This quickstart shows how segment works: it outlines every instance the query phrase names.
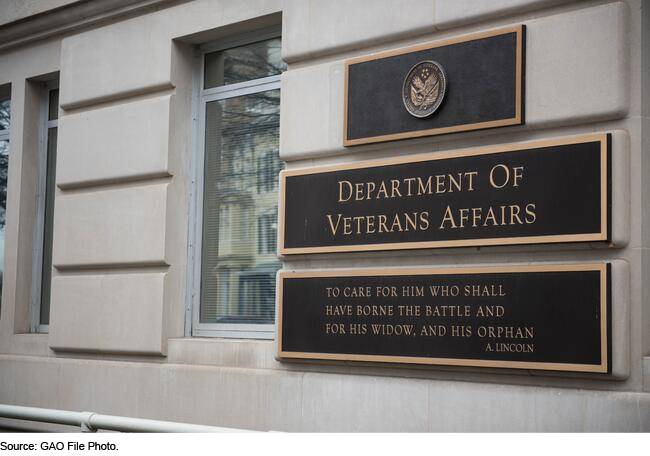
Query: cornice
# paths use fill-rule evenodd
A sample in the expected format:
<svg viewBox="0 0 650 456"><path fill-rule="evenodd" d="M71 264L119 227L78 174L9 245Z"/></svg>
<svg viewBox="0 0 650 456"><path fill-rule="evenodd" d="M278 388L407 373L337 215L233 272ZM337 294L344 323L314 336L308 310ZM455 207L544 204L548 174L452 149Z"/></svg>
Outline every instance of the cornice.
<svg viewBox="0 0 650 456"><path fill-rule="evenodd" d="M11 22L0 26L0 53L16 47L54 36L73 32L84 28L134 16L150 11L170 6L188 0L84 0Z"/></svg>

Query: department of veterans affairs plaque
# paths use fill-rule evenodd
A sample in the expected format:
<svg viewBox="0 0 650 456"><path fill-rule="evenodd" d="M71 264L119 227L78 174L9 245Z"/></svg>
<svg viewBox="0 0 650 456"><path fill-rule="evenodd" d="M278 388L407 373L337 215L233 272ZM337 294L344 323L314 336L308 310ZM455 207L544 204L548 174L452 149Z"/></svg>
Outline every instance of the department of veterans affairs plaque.
<svg viewBox="0 0 650 456"><path fill-rule="evenodd" d="M285 170L280 173L279 252L283 255L317 253L496 245L608 241L611 237L610 134L592 134L584 136L425 154L310 168Z"/></svg>
<svg viewBox="0 0 650 456"><path fill-rule="evenodd" d="M524 124L524 109L525 25L505 28L467 35L351 59L345 62L344 130L343 144L347 146L480 129Z"/></svg>
<svg viewBox="0 0 650 456"><path fill-rule="evenodd" d="M374 269L331 271L280 272L278 280L278 358L286 358L511 368L603 373L611 372L611 328L610 265L606 263L589 264L521 265L489 267Z"/></svg>

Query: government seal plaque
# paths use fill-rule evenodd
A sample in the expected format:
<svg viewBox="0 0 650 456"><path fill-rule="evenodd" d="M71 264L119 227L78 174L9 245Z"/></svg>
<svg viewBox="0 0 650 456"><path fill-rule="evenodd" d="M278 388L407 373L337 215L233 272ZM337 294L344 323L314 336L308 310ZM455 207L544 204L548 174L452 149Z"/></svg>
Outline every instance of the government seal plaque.
<svg viewBox="0 0 650 456"><path fill-rule="evenodd" d="M513 125L524 124L525 41L526 29L524 25L471 34L358 57L346 61L344 67L344 102L343 145L348 146Z"/></svg>
<svg viewBox="0 0 650 456"><path fill-rule="evenodd" d="M611 328L610 265L606 263L585 264L512 265L492 267L359 269L339 271L280 272L278 287L278 358L311 359L506 368L603 373L611 372Z"/></svg>
<svg viewBox="0 0 650 456"><path fill-rule="evenodd" d="M438 109L443 100L446 91L447 83L444 70L439 63L431 61L425 61L417 64L409 71L405 78L402 91L404 105L408 112L415 117L420 118L428 117Z"/></svg>

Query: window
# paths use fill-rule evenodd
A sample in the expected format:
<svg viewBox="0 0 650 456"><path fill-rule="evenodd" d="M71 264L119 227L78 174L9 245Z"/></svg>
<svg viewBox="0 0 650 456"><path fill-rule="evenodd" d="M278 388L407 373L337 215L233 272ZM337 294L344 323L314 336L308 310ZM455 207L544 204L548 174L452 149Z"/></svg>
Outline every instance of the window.
<svg viewBox="0 0 650 456"><path fill-rule="evenodd" d="M282 168L282 162L277 159L277 152L269 152L258 157L257 164L257 188L258 194L275 190L278 182L278 174Z"/></svg>
<svg viewBox="0 0 650 456"><path fill-rule="evenodd" d="M4 275L4 264L5 236L7 191L8 177L9 147L9 139L11 112L10 86L0 86L0 312L2 304L1 300L3 279Z"/></svg>
<svg viewBox="0 0 650 456"><path fill-rule="evenodd" d="M195 247L193 251L194 279L192 334L234 337L273 338L275 279L280 265L276 255L278 174L283 165L279 157L280 74L286 68L281 59L281 41L277 31L270 31L230 45L203 49L200 54L202 66L199 100L200 122L200 151L197 162Z"/></svg>
<svg viewBox="0 0 650 456"><path fill-rule="evenodd" d="M264 255L265 254L275 254L276 250L277 228L277 209L261 215L258 219L258 254Z"/></svg>
<svg viewBox="0 0 650 456"><path fill-rule="evenodd" d="M51 282L52 274L52 251L56 161L57 145L59 97L58 81L51 81L43 84L42 89L41 118L41 132L39 158L39 173L37 195L37 203L38 211L34 255L34 289L32 295L32 332L47 332L49 323Z"/></svg>

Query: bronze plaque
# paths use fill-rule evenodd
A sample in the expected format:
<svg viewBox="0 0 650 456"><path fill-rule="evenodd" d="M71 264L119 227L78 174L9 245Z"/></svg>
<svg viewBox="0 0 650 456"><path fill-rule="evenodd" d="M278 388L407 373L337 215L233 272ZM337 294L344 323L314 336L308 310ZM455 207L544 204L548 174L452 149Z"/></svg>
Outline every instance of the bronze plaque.
<svg viewBox="0 0 650 456"><path fill-rule="evenodd" d="M611 212L610 203L610 134L592 134L584 136L425 154L310 168L285 170L280 173L279 252L283 255L318 253L524 244L607 241L610 237Z"/></svg>
<svg viewBox="0 0 650 456"><path fill-rule="evenodd" d="M472 34L351 59L345 62L344 129L343 145L348 146L520 124L524 124L524 81L525 25L519 25L491 31Z"/></svg>
<svg viewBox="0 0 650 456"><path fill-rule="evenodd" d="M487 367L604 373L611 372L611 341L610 266L605 263L589 264L519 265L488 267L362 269L331 271L280 272L278 288L278 357L285 358Z"/></svg>

